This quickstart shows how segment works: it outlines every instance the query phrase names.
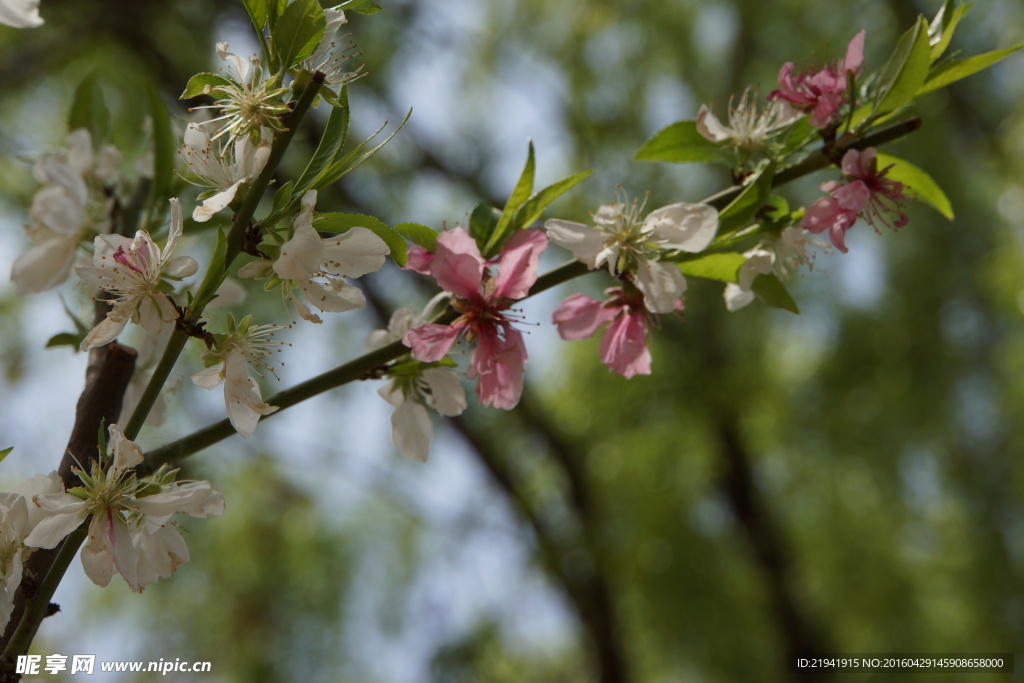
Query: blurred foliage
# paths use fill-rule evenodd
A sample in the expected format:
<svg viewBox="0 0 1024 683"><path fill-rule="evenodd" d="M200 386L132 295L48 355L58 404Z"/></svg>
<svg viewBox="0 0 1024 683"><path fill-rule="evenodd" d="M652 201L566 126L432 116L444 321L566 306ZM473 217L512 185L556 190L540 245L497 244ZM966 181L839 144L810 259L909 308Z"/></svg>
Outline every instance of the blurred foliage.
<svg viewBox="0 0 1024 683"><path fill-rule="evenodd" d="M851 234L851 255L819 258L818 270L790 284L803 316L752 306L733 315L723 311L720 285L692 280L685 315L667 319L654 341L654 375L624 381L597 364L597 341L561 345L513 415L474 412L454 425L488 484L480 496L462 501L471 524L436 525L408 501L445 492L429 471L455 459L439 442L425 469L392 460L340 514L264 461L233 461L239 471L214 480L229 496L226 517L189 524L193 562L141 598L146 612L160 615L144 648L146 654L215 661L215 680L587 681L592 680L683 681L791 680L784 657L797 648L837 652L1010 652L1024 641L1024 467L1024 341L1021 239L1024 235L1024 116L1018 55L1008 63L920 101L925 127L890 150L931 173L954 202L955 222L917 206L899 234L874 235L862 221ZM729 182L721 170L628 162L649 134L711 102L718 112L749 83L771 90L779 65L840 54L856 29L868 28L867 64L876 67L917 12L933 15L938 2L857 0L844 3L725 1L406 1L350 22L370 74L350 87L354 126L367 133L419 102L410 123L382 154L320 198L320 206L437 226L463 221L478 200L501 204L519 169L527 136L537 144L539 185L584 168L596 168L595 176L554 205L551 214L577 219L611 198L617 182L636 195L650 189L652 205L698 199ZM214 67L214 40L245 41L241 4L224 1L43 0L44 30L0 33L2 150L10 155L62 140L62 108L85 73L95 72L121 122L114 137L138 146L145 103L137 84L155 78L180 120L185 113L175 100L190 74ZM565 637L525 646L513 636L515 622L532 623L516 587L477 608L467 629L435 629L423 617L423 593L455 612L445 596L480 595L442 567L480 539L523 549L530 560L502 571L545 576L545 595L568 614ZM954 48L971 54L1024 41L1022 7L1011 0L977 3L954 38ZM412 288L392 271L368 280L395 306ZM511 535L480 525L482 504L514 512ZM16 162L0 171L0 181L24 201L33 188ZM3 341L10 380L28 352L5 325ZM326 443L362 426L341 412L316 437ZM833 172L786 189L794 203L817 197L817 185ZM368 667L381 651L409 662ZM605 286L600 273L565 290ZM5 320L18 318L20 303L4 301ZM903 680L892 676L860 674L864 681ZM930 681L962 680L959 675L930 674Z"/></svg>

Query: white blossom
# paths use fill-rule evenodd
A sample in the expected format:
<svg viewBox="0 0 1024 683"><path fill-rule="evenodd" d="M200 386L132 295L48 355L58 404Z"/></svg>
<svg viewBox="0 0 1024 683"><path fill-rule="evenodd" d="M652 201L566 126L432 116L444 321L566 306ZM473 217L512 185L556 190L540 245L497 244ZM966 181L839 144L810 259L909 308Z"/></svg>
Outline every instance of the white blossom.
<svg viewBox="0 0 1024 683"><path fill-rule="evenodd" d="M758 275L772 273L776 254L765 249L756 248L748 251L743 254L746 260L740 268L738 275L738 283L728 283L724 291L724 297L727 308L731 313L746 306L754 300L755 295L752 289L753 283Z"/></svg>
<svg viewBox="0 0 1024 683"><path fill-rule="evenodd" d="M697 116L696 127L700 135L713 142L728 142L736 148L751 151L764 147L767 140L774 133L790 125L801 117L802 113L792 108L783 100L770 101L764 110L758 112L755 99L748 88L735 106L730 102L728 117L729 124L724 126L706 105L702 106Z"/></svg>
<svg viewBox="0 0 1024 683"><path fill-rule="evenodd" d="M630 204L618 203L602 206L593 215L593 225L550 218L544 225L550 240L568 249L591 269L606 267L612 275L631 274L638 289L645 294L645 306L653 313L672 313L686 288L686 280L676 264L657 260L662 250L678 250L694 253L702 251L713 239L718 227L718 212L710 205L677 203L654 210L641 220L643 206L634 201Z"/></svg>
<svg viewBox="0 0 1024 683"><path fill-rule="evenodd" d="M134 239L119 235L100 235L95 238L93 266L79 266L76 271L81 280L112 294L112 307L106 318L90 331L81 344L83 350L104 345L114 340L130 321L142 326L148 335L154 336L160 333L163 326L176 320L179 314L167 292L165 280L179 280L195 273L199 266L190 256L170 257L183 231L183 220L178 199L171 199L171 226L165 246L161 251L145 230L139 230Z"/></svg>
<svg viewBox="0 0 1024 683"><path fill-rule="evenodd" d="M182 512L194 517L223 514L224 496L205 481L172 482L173 473L163 468L150 477L138 479L133 468L144 460L140 449L122 433L118 425L109 425L109 453L93 464L90 473L75 469L83 486L68 491L33 495L33 503L45 515L25 540L25 545L41 548L52 548L90 517L88 537L80 556L87 576L99 586L107 586L114 573L120 573L134 592L141 592L146 585L171 574L188 556L172 520L175 513Z"/></svg>
<svg viewBox="0 0 1024 683"><path fill-rule="evenodd" d="M184 134L184 143L179 155L197 178L196 185L219 190L204 200L193 212L193 221L204 222L231 203L241 185L256 178L262 171L270 155L271 147L269 136L261 135L259 144L255 146L249 136L238 137L233 143L215 145L202 124L189 123Z"/></svg>
<svg viewBox="0 0 1024 683"><path fill-rule="evenodd" d="M238 274L242 277L266 277L273 273L284 282L283 291L304 319L316 323L322 322L321 318L311 311L307 303L324 312L344 312L365 307L365 298L358 288L346 282L343 278L356 278L379 269L391 251L383 240L369 229L355 226L335 237L321 238L313 225L313 216L317 193L311 189L302 197L300 214L294 220L292 237L281 246L279 256L272 261L262 260L253 262L240 269Z"/></svg>
<svg viewBox="0 0 1024 683"><path fill-rule="evenodd" d="M20 484L11 492L0 493L0 631L8 623L12 612L14 596L22 580L24 563L34 548L25 545L25 540L43 517L41 510L32 503L32 495L56 493L63 490L62 482L55 472L47 476L38 475Z"/></svg>
<svg viewBox="0 0 1024 683"><path fill-rule="evenodd" d="M284 328L273 325L252 325L251 317L247 317L237 326L230 320L231 332L225 339L219 341L215 349L204 352L203 359L212 366L192 377L193 382L200 387L211 390L224 383L224 395L226 411L233 428L245 439L254 432L260 417L274 413L278 408L263 401L259 387L247 371L250 365L272 372L268 358L272 352L279 351L283 343L274 338L277 331Z"/></svg>
<svg viewBox="0 0 1024 683"><path fill-rule="evenodd" d="M342 85L362 76L362 65L352 70L346 69L346 63L349 58L348 53L354 48L354 44L350 43L344 47L339 47L337 43L338 39L337 33L343 25L347 23L347 18L339 6L332 8L325 8L326 28L323 38L313 54L302 63L303 69L312 72L322 72L325 76L323 83L326 88L335 89Z"/></svg>

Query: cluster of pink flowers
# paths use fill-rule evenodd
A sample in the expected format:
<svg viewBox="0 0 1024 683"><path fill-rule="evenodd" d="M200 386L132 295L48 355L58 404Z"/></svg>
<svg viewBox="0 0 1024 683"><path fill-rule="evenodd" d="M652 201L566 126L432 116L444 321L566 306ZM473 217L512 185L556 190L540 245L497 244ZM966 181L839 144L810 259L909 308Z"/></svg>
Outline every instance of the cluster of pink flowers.
<svg viewBox="0 0 1024 683"><path fill-rule="evenodd" d="M902 183L885 177L890 167L878 170L875 149L869 148L861 152L850 149L842 159L841 169L848 182L828 181L822 185L822 190L829 193L829 197L821 198L808 207L801 222L801 227L813 233L821 233L828 229L831 243L842 252L846 253L845 233L861 215L877 230L877 221L896 229L905 225L908 219L902 208L908 198L905 193L906 188Z"/></svg>
<svg viewBox="0 0 1024 683"><path fill-rule="evenodd" d="M771 101L784 100L794 108L810 115L809 122L815 128L825 128L839 119L839 108L846 100L847 74L852 71L855 77L862 66L865 31L860 31L850 42L844 59L826 66L820 70L809 70L793 75L794 66L792 62L785 63L780 71L778 78L780 89L772 91L767 98Z"/></svg>
<svg viewBox="0 0 1024 683"><path fill-rule="evenodd" d="M452 296L451 306L461 315L449 325L426 323L410 329L403 337L403 343L412 349L413 358L422 362L434 362L443 359L458 338L464 336L475 345L469 359L467 378L477 379L477 392L482 404L509 410L517 404L522 392L522 382L527 353L521 332L513 327L509 309L515 301L526 296L537 277L539 255L548 245L547 236L539 229L522 230L510 238L495 261L497 274L488 271L489 262L483 258L475 241L463 228L457 227L439 234L433 255L420 247L413 247L406 267L433 277L439 286Z"/></svg>

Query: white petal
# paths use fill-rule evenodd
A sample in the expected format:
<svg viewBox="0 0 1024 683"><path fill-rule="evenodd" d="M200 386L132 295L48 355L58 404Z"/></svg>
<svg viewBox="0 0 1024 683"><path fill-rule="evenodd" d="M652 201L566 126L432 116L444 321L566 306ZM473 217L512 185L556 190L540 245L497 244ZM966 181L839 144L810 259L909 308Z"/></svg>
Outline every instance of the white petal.
<svg viewBox="0 0 1024 683"><path fill-rule="evenodd" d="M413 401L404 401L395 411L391 418L393 443L402 455L415 462L426 462L429 454L429 446L432 435L432 425L425 407Z"/></svg>
<svg viewBox="0 0 1024 683"><path fill-rule="evenodd" d="M191 379L199 387L209 390L213 389L220 385L224 378L222 373L223 367L221 363L192 376Z"/></svg>
<svg viewBox="0 0 1024 683"><path fill-rule="evenodd" d="M313 281L306 282L301 289L307 301L320 310L326 312L345 312L365 307L365 297L358 288L341 280L332 280L329 285L325 286Z"/></svg>
<svg viewBox="0 0 1024 683"><path fill-rule="evenodd" d="M44 23L39 14L39 0L1 0L0 5L0 23L16 28L28 28L40 26Z"/></svg>
<svg viewBox="0 0 1024 683"><path fill-rule="evenodd" d="M57 286L66 280L72 266L78 243L77 239L55 238L37 245L15 259L11 271L11 278L17 294L39 293Z"/></svg>
<svg viewBox="0 0 1024 683"><path fill-rule="evenodd" d="M108 312L108 317L95 326L85 337L80 347L81 351L86 351L92 348L103 346L113 341L123 330L127 323L127 319L116 320L111 318Z"/></svg>
<svg viewBox="0 0 1024 683"><path fill-rule="evenodd" d="M603 247L606 235L593 226L557 219L550 219L545 222L544 227L550 240L572 252L577 259L585 263L592 269L597 267L596 260Z"/></svg>
<svg viewBox="0 0 1024 683"><path fill-rule="evenodd" d="M669 313L675 310L676 303L687 288L685 278L675 263L654 262L645 260L640 263L637 273L637 287L644 293L645 305L648 310L655 313Z"/></svg>
<svg viewBox="0 0 1024 683"><path fill-rule="evenodd" d="M400 389L397 383L392 381L380 387L377 392L380 397L396 408L406 401L404 394Z"/></svg>
<svg viewBox="0 0 1024 683"><path fill-rule="evenodd" d="M653 237L662 248L677 249L693 253L702 251L713 239L718 227L718 212L711 206L704 204L675 203L650 212L644 223L653 227Z"/></svg>
<svg viewBox="0 0 1024 683"><path fill-rule="evenodd" d="M434 367L424 369L422 376L424 380L429 386L435 409L442 415L447 416L460 415L467 407L465 392L460 376L455 371L445 368Z"/></svg>
<svg viewBox="0 0 1024 683"><path fill-rule="evenodd" d="M114 455L114 461L112 467L123 469L131 468L142 462L144 458L141 449L132 441L126 437L120 427L116 424L112 424L108 427L109 441L109 446Z"/></svg>
<svg viewBox="0 0 1024 683"><path fill-rule="evenodd" d="M723 295L726 306L728 311L733 312L742 308L751 303L755 297L754 293L748 289L744 289L734 283L728 283L725 288Z"/></svg>
<svg viewBox="0 0 1024 683"><path fill-rule="evenodd" d="M199 222L207 222L214 214L228 206L234 198L238 188L244 182L244 179L236 182L223 191L213 195L205 200L202 205L195 208L192 216L194 221Z"/></svg>
<svg viewBox="0 0 1024 683"><path fill-rule="evenodd" d="M88 504L68 494L51 494L55 496L65 496L69 499L75 500L63 503L62 512L53 512L42 519L33 529L24 542L26 546L40 548L53 548L80 525L88 517ZM38 503L49 500L51 496L35 496L32 502L45 511ZM54 502L56 506L61 502Z"/></svg>
<svg viewBox="0 0 1024 683"><path fill-rule="evenodd" d="M717 118L706 105L702 105L696 121L696 127L699 133L708 140L715 142L720 142L728 139L734 135L733 131L723 126Z"/></svg>
<svg viewBox="0 0 1024 683"><path fill-rule="evenodd" d="M176 279L181 279L189 277L197 272L198 268L198 263L192 258L188 256L181 256L170 259L161 270L161 274L169 278Z"/></svg>
<svg viewBox="0 0 1024 683"><path fill-rule="evenodd" d="M315 277L319 271L322 260L322 241L316 231L311 225L299 224L295 228L292 238L282 245L279 258L274 261L273 268L274 272L283 279L302 281Z"/></svg>
<svg viewBox="0 0 1024 683"><path fill-rule="evenodd" d="M326 272L336 275L354 278L376 271L382 266L390 250L382 239L365 227L353 227L342 235L329 239L323 240L323 268Z"/></svg>

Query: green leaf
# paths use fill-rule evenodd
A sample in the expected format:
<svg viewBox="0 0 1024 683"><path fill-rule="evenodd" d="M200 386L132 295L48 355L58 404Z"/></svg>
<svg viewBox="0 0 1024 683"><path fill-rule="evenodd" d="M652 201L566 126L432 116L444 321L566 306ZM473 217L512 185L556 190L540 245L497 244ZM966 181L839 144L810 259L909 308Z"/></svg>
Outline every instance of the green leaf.
<svg viewBox="0 0 1024 683"><path fill-rule="evenodd" d="M469 227L469 234L481 248L483 253L483 245L486 245L498 227L503 214L495 208L483 202L476 205L472 211L470 216Z"/></svg>
<svg viewBox="0 0 1024 683"><path fill-rule="evenodd" d="M346 140L349 122L349 109L347 105L347 86L343 86L340 97L342 105L333 109L314 155L306 167L296 184L296 194L301 195L328 166L336 159Z"/></svg>
<svg viewBox="0 0 1024 683"><path fill-rule="evenodd" d="M931 59L933 63L945 52L953 36L956 26L970 8L970 3L954 7L955 0L946 0L929 26L929 40L931 47Z"/></svg>
<svg viewBox="0 0 1024 683"><path fill-rule="evenodd" d="M90 133L94 149L100 147L107 139L110 126L110 115L104 101L103 95L94 73L91 73L80 83L75 92L68 118L68 131L74 131L85 127Z"/></svg>
<svg viewBox="0 0 1024 683"><path fill-rule="evenodd" d="M270 5L269 0L243 0L243 4L257 32L262 32L270 13Z"/></svg>
<svg viewBox="0 0 1024 683"><path fill-rule="evenodd" d="M323 38L326 28L326 19L322 8L317 0L295 0L287 5L273 28L272 37L277 59L282 68L289 68L312 54Z"/></svg>
<svg viewBox="0 0 1024 683"><path fill-rule="evenodd" d="M581 181L591 175L592 171L588 170L575 174L546 187L535 193L519 208L513 221L514 229L526 228L539 218L547 207L559 197Z"/></svg>
<svg viewBox="0 0 1024 683"><path fill-rule="evenodd" d="M512 223L516 213L521 205L532 195L535 178L535 156L532 141L528 145L528 156L521 175L504 208L497 224L488 235L486 242L480 242L482 257L488 258L498 252L501 245L516 228Z"/></svg>
<svg viewBox="0 0 1024 683"><path fill-rule="evenodd" d="M951 202L931 176L921 169L902 159L886 154L878 153L876 158L879 168L890 166L886 177L906 185L910 196L932 207L949 220L953 220L954 216Z"/></svg>
<svg viewBox="0 0 1024 683"><path fill-rule="evenodd" d="M717 253L703 254L692 259L681 261L678 265L684 275L705 278L730 283L738 283L738 269L745 263L746 259L743 255L735 252L721 252Z"/></svg>
<svg viewBox="0 0 1024 683"><path fill-rule="evenodd" d="M177 138L173 130L167 109L157 89L151 84L148 88L150 114L152 123L153 145L153 177L146 203L145 228L151 232L163 221L167 207L167 201L171 196L171 190L175 179L174 172L177 143Z"/></svg>
<svg viewBox="0 0 1024 683"><path fill-rule="evenodd" d="M766 203L771 190L771 185L775 170L775 164L767 159L760 163L742 191L733 201L720 212L718 238L745 227L753 222L757 213Z"/></svg>
<svg viewBox="0 0 1024 683"><path fill-rule="evenodd" d="M382 10L381 6L372 0L348 0L338 5L338 8L343 10L350 11L366 15L374 14Z"/></svg>
<svg viewBox="0 0 1024 683"><path fill-rule="evenodd" d="M392 259L400 266L404 266L407 258L407 243L399 233L375 217L357 214L335 213L325 213L317 216L314 222L314 227L319 231L342 234L354 227L363 227L373 232L385 242L389 248Z"/></svg>
<svg viewBox="0 0 1024 683"><path fill-rule="evenodd" d="M12 452L14 447L7 447L7 448L0 450L0 462L4 459Z"/></svg>
<svg viewBox="0 0 1024 683"><path fill-rule="evenodd" d="M931 48L929 44L927 22L920 16L914 26L903 34L889 60L883 68L880 77L880 86L876 94L874 112L881 113L897 110L912 101L927 78L931 62Z"/></svg>
<svg viewBox="0 0 1024 683"><path fill-rule="evenodd" d="M284 211L291 202L293 197L296 193L293 192L294 181L289 181L278 188L273 197L272 208L267 221L269 223L271 217L277 217L278 214Z"/></svg>
<svg viewBox="0 0 1024 683"><path fill-rule="evenodd" d="M52 348L62 346L69 346L78 350L84 338L84 335L68 332L57 334L50 338L45 345L46 348Z"/></svg>
<svg viewBox="0 0 1024 683"><path fill-rule="evenodd" d="M206 72L195 74L190 78L185 89L179 97L179 99L190 99L202 94L209 94L215 97L223 97L224 93L219 89L232 86L233 82L229 79L223 76L217 74Z"/></svg>
<svg viewBox="0 0 1024 683"><path fill-rule="evenodd" d="M657 133L641 147L634 157L635 161L647 161L677 163L720 163L732 167L733 160L729 153L715 143L701 136L697 130L695 121L680 121L669 126Z"/></svg>
<svg viewBox="0 0 1024 683"><path fill-rule="evenodd" d="M394 230L411 242L423 248L432 253L435 250L438 233L431 228L420 224L408 222L395 224Z"/></svg>
<svg viewBox="0 0 1024 683"><path fill-rule="evenodd" d="M752 284L752 290L762 298L767 305L789 311L795 314L799 314L799 308L783 284L776 276L768 274L759 274Z"/></svg>
<svg viewBox="0 0 1024 683"><path fill-rule="evenodd" d="M933 69L924 83L916 94L921 95L946 86L979 72L991 66L1024 47L1024 42L1010 47L963 59L949 61Z"/></svg>
<svg viewBox="0 0 1024 683"><path fill-rule="evenodd" d="M387 124L383 125L368 138L342 158L335 160L331 165L324 169L310 185L311 188L316 189L333 183L339 180L377 152L399 132L411 116L411 108L409 112L394 132L374 148L365 152L361 151Z"/></svg>

